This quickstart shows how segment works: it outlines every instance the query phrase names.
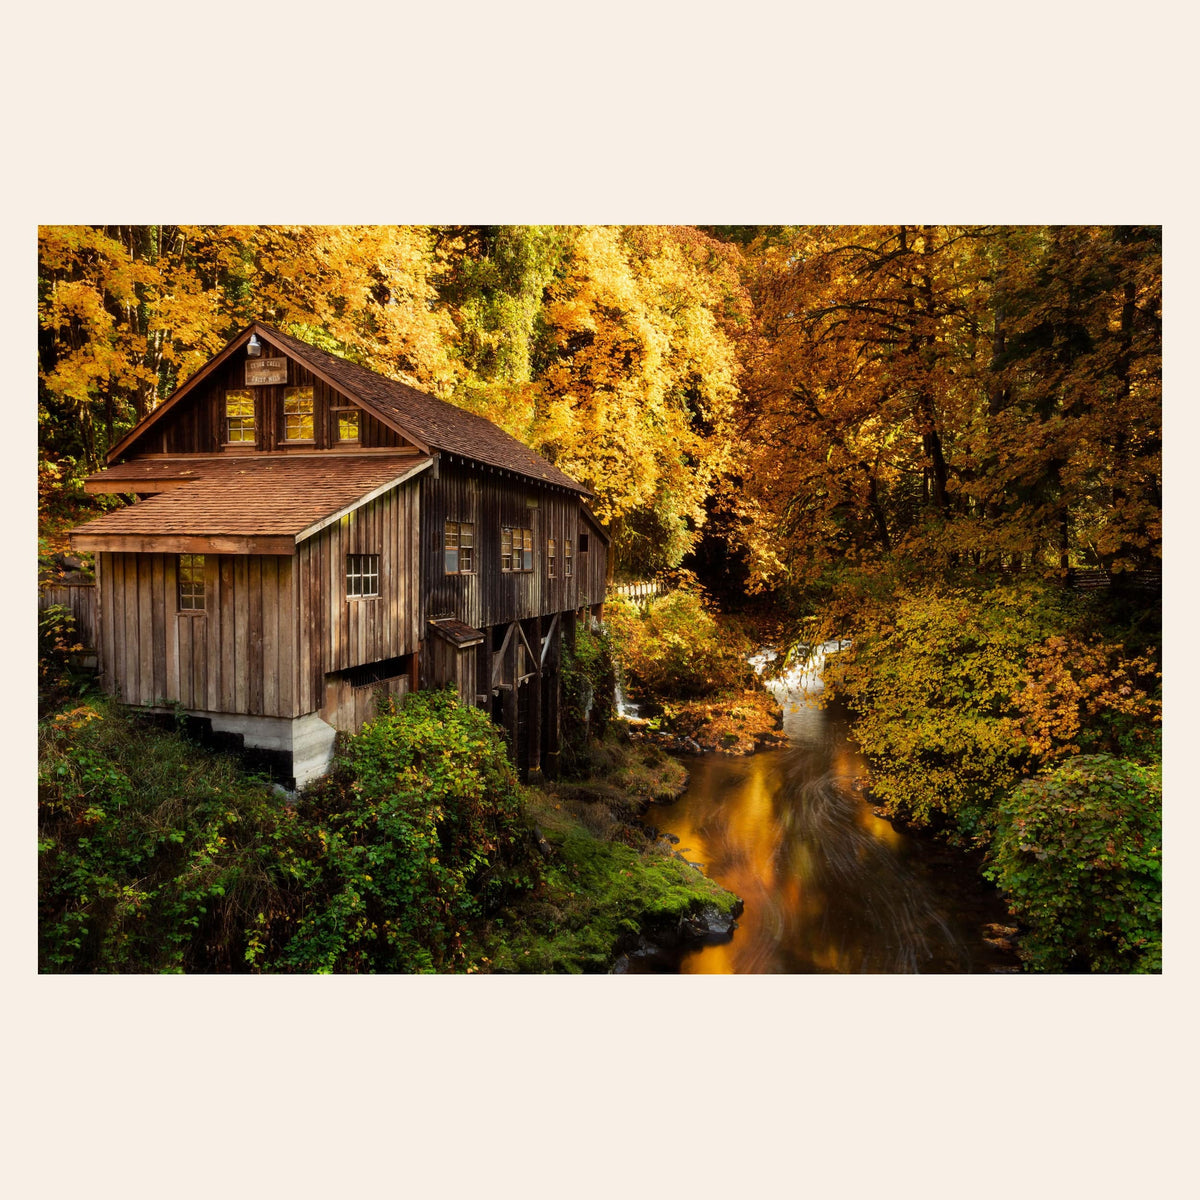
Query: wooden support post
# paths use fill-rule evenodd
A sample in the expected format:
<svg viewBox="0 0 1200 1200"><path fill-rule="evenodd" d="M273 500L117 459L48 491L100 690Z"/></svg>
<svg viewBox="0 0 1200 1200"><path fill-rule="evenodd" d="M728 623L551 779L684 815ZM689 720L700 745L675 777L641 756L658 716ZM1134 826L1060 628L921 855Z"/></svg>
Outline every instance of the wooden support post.
<svg viewBox="0 0 1200 1200"><path fill-rule="evenodd" d="M526 732L529 748L529 778L536 781L541 775L541 749L543 732L542 728L543 670L541 657L539 653L532 655L534 668L534 677L527 686L532 688L530 711L529 728ZM534 618L534 645L541 651L543 623L541 615Z"/></svg>
<svg viewBox="0 0 1200 1200"><path fill-rule="evenodd" d="M547 695L548 712L543 716L547 726L547 752L544 758L543 769L549 778L557 778L560 770L561 722L562 624L557 622L549 636L546 656L549 669Z"/></svg>
<svg viewBox="0 0 1200 1200"><path fill-rule="evenodd" d="M501 675L502 684L507 685L502 692L503 722L512 760L515 766L519 761L517 736L518 712L518 701L517 654L519 639L512 637L512 626L509 627L501 653L503 660Z"/></svg>

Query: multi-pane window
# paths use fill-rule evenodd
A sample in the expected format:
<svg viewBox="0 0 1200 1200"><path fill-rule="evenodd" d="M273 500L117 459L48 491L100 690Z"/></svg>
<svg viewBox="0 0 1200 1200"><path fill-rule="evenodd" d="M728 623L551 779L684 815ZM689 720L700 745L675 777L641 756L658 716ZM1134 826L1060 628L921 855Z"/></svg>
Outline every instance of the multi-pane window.
<svg viewBox="0 0 1200 1200"><path fill-rule="evenodd" d="M225 395L226 415L226 441L231 443L240 442L254 443L255 439L255 410L253 393L248 389L227 391Z"/></svg>
<svg viewBox="0 0 1200 1200"><path fill-rule="evenodd" d="M571 540L564 540L564 577L570 577L573 575L573 549Z"/></svg>
<svg viewBox="0 0 1200 1200"><path fill-rule="evenodd" d="M379 596L379 555L348 555L346 561L346 593L348 597L362 597Z"/></svg>
<svg viewBox="0 0 1200 1200"><path fill-rule="evenodd" d="M524 528L502 527L501 534L501 571L506 572L525 572L533 570L533 534L531 529Z"/></svg>
<svg viewBox="0 0 1200 1200"><path fill-rule="evenodd" d="M177 570L178 592L178 608L182 611L203 611L205 607L205 556L197 554L182 554L178 556Z"/></svg>
<svg viewBox="0 0 1200 1200"><path fill-rule="evenodd" d="M284 389L284 438L288 441L304 441L313 440L313 387L288 387Z"/></svg>
<svg viewBox="0 0 1200 1200"><path fill-rule="evenodd" d="M446 521L444 528L444 548L445 574L461 573L473 573L473 523Z"/></svg>
<svg viewBox="0 0 1200 1200"><path fill-rule="evenodd" d="M548 542L547 560L548 564L548 577L553 578L556 576L556 539L550 538Z"/></svg>
<svg viewBox="0 0 1200 1200"><path fill-rule="evenodd" d="M336 412L337 423L337 438L339 442L358 441L360 437L359 412L355 409L343 409Z"/></svg>

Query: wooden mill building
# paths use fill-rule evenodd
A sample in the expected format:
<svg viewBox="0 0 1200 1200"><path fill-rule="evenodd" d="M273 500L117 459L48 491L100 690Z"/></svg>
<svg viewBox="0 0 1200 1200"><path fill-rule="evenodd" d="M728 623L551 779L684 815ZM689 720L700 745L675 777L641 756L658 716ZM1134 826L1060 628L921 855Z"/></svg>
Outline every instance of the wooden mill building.
<svg viewBox="0 0 1200 1200"><path fill-rule="evenodd" d="M327 770L337 729L355 733L372 714L378 689L399 697L414 688L455 684L462 700L484 708L502 725L522 772L537 771L558 753L561 655L581 612L599 613L606 585L608 538L586 505L588 490L491 422L257 322L241 332L111 450L106 468L86 481L88 491L137 495L138 502L91 521L70 534L73 547L95 553L98 598L97 645L103 687L127 703L156 711L182 709L253 746L289 755L297 787Z"/></svg>

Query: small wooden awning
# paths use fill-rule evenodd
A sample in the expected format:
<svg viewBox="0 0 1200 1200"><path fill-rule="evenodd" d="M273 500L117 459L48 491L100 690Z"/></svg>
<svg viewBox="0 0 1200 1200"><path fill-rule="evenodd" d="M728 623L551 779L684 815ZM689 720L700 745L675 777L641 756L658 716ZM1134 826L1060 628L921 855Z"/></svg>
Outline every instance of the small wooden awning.
<svg viewBox="0 0 1200 1200"><path fill-rule="evenodd" d="M459 649L480 644L484 639L483 632L463 622L448 618L430 620L429 624L432 631Z"/></svg>

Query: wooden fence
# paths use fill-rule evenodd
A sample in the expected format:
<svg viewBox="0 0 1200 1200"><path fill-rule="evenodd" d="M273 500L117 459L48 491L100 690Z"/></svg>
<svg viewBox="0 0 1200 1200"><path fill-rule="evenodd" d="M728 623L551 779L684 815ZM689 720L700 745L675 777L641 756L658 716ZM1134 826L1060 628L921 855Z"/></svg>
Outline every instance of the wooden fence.
<svg viewBox="0 0 1200 1200"><path fill-rule="evenodd" d="M625 598L642 600L661 595L665 595L669 589L662 580L649 580L610 585L607 592L607 598Z"/></svg>
<svg viewBox="0 0 1200 1200"><path fill-rule="evenodd" d="M75 620L78 639L85 648L94 649L96 645L97 588L92 583L61 583L42 585L39 589L38 607L40 612L53 605L61 605L70 610Z"/></svg>

